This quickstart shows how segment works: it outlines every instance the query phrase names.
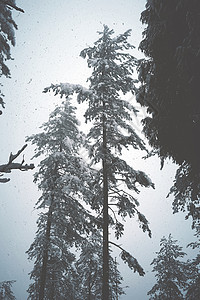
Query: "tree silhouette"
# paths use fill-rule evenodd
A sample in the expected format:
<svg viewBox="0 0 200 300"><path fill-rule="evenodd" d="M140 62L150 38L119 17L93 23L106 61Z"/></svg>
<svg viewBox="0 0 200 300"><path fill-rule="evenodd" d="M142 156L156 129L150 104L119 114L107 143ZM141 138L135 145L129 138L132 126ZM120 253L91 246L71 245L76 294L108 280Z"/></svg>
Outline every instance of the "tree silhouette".
<svg viewBox="0 0 200 300"><path fill-rule="evenodd" d="M174 212L181 210L188 210L187 217L192 216L193 220L193 227L199 224L200 216L199 197L200 199L200 188L199 184L200 178L200 145L199 141L200 127L200 113L199 90L200 66L200 57L199 53L200 45L200 25L199 21L200 5L200 1L175 0L163 1L152 0L147 2L146 10L142 12L141 19L147 26L143 33L143 39L140 44L140 49L143 51L147 58L141 61L139 69L139 77L141 85L137 93L137 100L141 105L146 106L148 111L151 115L147 117L143 120L143 130L150 144L161 159L162 167L166 158L170 158L179 165L175 183L171 190L175 197L173 205Z"/></svg>

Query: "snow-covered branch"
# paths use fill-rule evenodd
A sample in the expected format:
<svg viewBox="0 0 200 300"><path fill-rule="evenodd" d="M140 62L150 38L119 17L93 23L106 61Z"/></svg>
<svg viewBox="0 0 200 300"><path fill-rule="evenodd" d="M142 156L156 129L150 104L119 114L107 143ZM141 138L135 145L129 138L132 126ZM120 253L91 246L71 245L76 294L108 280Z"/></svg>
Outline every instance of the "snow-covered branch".
<svg viewBox="0 0 200 300"><path fill-rule="evenodd" d="M133 270L134 272L138 272L140 276L144 276L145 274L145 273L143 269L138 262L136 258L135 258L128 252L119 245L111 241L109 241L109 243L115 246L121 250L123 251L120 254L121 257L124 262L128 264L129 268Z"/></svg>

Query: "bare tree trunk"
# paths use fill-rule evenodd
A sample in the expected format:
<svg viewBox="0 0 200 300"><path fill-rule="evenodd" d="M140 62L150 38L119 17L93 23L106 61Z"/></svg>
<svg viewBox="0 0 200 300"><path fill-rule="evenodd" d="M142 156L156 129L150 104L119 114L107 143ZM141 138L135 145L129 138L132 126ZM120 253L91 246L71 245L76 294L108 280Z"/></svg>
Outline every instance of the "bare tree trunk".
<svg viewBox="0 0 200 300"><path fill-rule="evenodd" d="M108 218L109 220L108 213L108 184L107 163L107 146L106 127L106 123L105 125L106 119L104 114L103 117L103 155L103 199L103 250L103 274L102 295L102 300L109 300L109 259L108 238ZM103 103L103 107L105 108L105 103Z"/></svg>

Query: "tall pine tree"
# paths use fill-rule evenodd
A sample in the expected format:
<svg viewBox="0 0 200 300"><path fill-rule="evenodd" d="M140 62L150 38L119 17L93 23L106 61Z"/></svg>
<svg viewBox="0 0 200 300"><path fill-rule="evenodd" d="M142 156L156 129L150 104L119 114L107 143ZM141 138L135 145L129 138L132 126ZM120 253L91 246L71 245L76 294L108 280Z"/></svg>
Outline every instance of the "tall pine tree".
<svg viewBox="0 0 200 300"><path fill-rule="evenodd" d="M136 133L130 123L132 114L136 114L135 108L126 100L124 95L129 92L134 93L135 88L132 76L134 69L137 64L137 60L127 51L134 48L127 40L130 35L131 30L112 38L114 31L105 26L103 32L99 32L100 38L95 42L93 47L86 48L80 54L82 58L87 58L88 67L92 69L92 74L88 79L90 84L88 90L77 84L64 84L52 85L44 90L44 92L52 90L56 93L68 96L74 93L78 94L77 98L79 102L87 101L88 107L85 113L86 122L91 121L92 125L87 138L90 144L89 149L89 156L92 161L93 165L99 168L98 175L93 185L93 191L96 196L91 204L94 209L103 215L100 220L102 224L103 238L103 279L102 300L109 300L109 242L109 226L114 227L117 239L123 234L124 226L120 221L128 216L130 217L137 216L143 231L147 231L151 235L147 220L144 215L139 212L138 207L139 204L133 193L139 193L138 185L149 187L154 185L144 172L135 170L124 160L121 157L123 149L134 149L145 150L144 143ZM140 275L144 275L144 271L135 259L127 252L122 249L121 256L124 261L135 271L137 271Z"/></svg>
<svg viewBox="0 0 200 300"><path fill-rule="evenodd" d="M84 207L84 200L91 198L91 193L87 181L91 180L91 171L80 157L78 152L81 145L81 134L78 129L78 122L75 115L75 108L70 104L70 100L68 99L51 113L49 120L42 127L43 131L28 138L36 147L34 156L43 158L39 165L39 169L35 176L34 180L42 194L35 206L41 211L38 221L38 228L35 239L27 252L30 259L35 259L34 269L31 273L31 278L33 281L28 290L29 294L29 299L64 299L78 299L75 294L75 288L76 272L73 264L75 256L70 249L74 246L78 247L91 231L94 226L95 220Z"/></svg>

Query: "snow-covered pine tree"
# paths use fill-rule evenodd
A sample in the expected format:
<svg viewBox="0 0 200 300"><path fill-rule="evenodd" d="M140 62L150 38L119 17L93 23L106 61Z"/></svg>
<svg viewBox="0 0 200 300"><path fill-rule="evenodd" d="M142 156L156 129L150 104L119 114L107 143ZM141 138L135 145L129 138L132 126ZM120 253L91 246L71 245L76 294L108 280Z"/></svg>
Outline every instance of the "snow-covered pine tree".
<svg viewBox="0 0 200 300"><path fill-rule="evenodd" d="M35 239L27 252L30 260L35 260L34 267L30 275L33 282L29 287L29 299L40 300L44 299L48 300L53 299L78 299L75 294L74 280L76 280L76 274L73 264L75 257L71 250L71 247L80 245L82 241L92 229L94 226L95 220L84 207L84 200L90 199L91 193L87 183L91 177L92 172L86 165L79 155L79 148L81 144L82 137L78 129L78 121L75 115L75 109L71 104L68 98L50 114L49 121L42 125L42 132L31 136L27 140L36 146L34 157L41 157L42 159L39 165L39 170L35 175L34 180L42 194L35 206L42 211L37 222L38 228Z"/></svg>
<svg viewBox="0 0 200 300"><path fill-rule="evenodd" d="M102 240L101 236L97 230L96 234L91 235L90 239L84 241L80 255L79 259L76 262L76 269L79 276L78 279L80 279L77 285L77 288L80 293L80 298L82 294L82 299L91 300L95 299L96 300L102 300L102 263L103 259L102 254ZM110 299L114 300L119 299L120 295L125 294L125 293L121 285L123 280L118 269L118 265L117 261L113 259L110 254L109 261L109 268L110 270L109 275L109 279Z"/></svg>
<svg viewBox="0 0 200 300"><path fill-rule="evenodd" d="M186 254L182 251L182 247L178 246L177 240L173 240L172 236L170 233L168 238L164 237L161 239L160 244L161 247L159 252L156 252L157 256L152 262L153 268L153 272L157 273L155 276L157 282L148 293L150 296L150 300L156 299L161 300L183 300L184 298L182 291L186 288L187 282L187 275L185 272L186 264L178 259L183 258Z"/></svg>
<svg viewBox="0 0 200 300"><path fill-rule="evenodd" d="M6 281L0 282L0 300L15 300L16 298L13 293L11 288L12 288L13 283L17 281L13 280L11 281Z"/></svg>
<svg viewBox="0 0 200 300"><path fill-rule="evenodd" d="M109 250L108 229L109 225L115 228L116 237L119 238L123 233L124 226L116 216L118 214L121 218L137 216L143 231L147 231L151 235L147 220L144 215L139 212L138 207L139 203L134 196L134 192L139 193L138 185L148 187L153 186L152 182L144 172L135 170L124 160L120 158L123 149L134 149L145 150L144 144L131 125L132 115L136 114L136 110L128 101L124 100L124 95L129 92L134 93L135 88L132 76L134 69L137 64L137 60L127 51L134 47L127 40L130 35L131 30L112 38L114 31L109 29L105 24L103 32L99 32L100 38L95 42L93 47L86 48L80 54L82 58L87 58L88 67L92 69L92 74L88 79L90 84L89 89L84 88L80 85L67 83L63 84L52 85L44 90L45 93L52 90L56 93L68 96L74 93L78 94L77 98L79 102L87 101L88 107L85 113L86 122L92 121L92 126L87 137L90 143L89 154L93 164L97 167L101 164L96 181L93 184L93 192L96 196L93 200L92 207L97 210L103 212L102 224L103 234L103 300L109 300ZM121 256L124 261L128 263L129 267L136 271L141 275L145 274L138 261L127 252L122 249Z"/></svg>

